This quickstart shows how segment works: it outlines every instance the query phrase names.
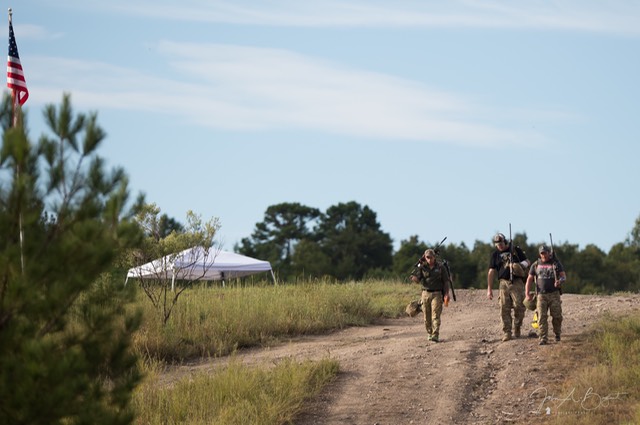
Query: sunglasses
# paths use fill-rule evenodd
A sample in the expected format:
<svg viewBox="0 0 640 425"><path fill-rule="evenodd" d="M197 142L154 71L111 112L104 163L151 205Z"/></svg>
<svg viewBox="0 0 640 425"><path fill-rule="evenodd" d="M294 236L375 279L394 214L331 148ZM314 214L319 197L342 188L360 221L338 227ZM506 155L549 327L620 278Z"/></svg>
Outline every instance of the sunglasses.
<svg viewBox="0 0 640 425"><path fill-rule="evenodd" d="M436 257L429 255L425 257L428 259L431 259Z"/></svg>

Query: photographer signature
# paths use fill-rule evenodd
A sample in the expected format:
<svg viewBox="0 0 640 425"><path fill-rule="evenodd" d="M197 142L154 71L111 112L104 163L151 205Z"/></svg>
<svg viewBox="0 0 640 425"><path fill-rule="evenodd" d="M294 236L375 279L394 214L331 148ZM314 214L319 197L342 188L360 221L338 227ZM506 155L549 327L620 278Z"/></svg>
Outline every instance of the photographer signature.
<svg viewBox="0 0 640 425"><path fill-rule="evenodd" d="M552 394L550 396L546 388L542 387L535 390L530 394L530 398L543 396L536 413L541 413L544 409L545 403L549 402L553 404L555 408L559 408L567 403L573 403L574 406L577 405L582 409L586 411L592 411L602 407L608 407L612 401L619 400L628 393L622 392L611 393L605 396L601 396L593 391L593 387L589 387L582 396L577 395L575 386L566 397L558 397ZM546 409L548 414L549 409Z"/></svg>

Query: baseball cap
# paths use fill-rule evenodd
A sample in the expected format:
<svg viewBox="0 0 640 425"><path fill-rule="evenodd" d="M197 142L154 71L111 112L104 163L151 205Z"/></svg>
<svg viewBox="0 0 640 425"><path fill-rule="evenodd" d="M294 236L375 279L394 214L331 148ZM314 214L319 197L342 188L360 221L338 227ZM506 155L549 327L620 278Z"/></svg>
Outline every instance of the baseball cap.
<svg viewBox="0 0 640 425"><path fill-rule="evenodd" d="M505 235L501 233L497 233L493 238L493 241L494 243L503 242L506 240Z"/></svg>

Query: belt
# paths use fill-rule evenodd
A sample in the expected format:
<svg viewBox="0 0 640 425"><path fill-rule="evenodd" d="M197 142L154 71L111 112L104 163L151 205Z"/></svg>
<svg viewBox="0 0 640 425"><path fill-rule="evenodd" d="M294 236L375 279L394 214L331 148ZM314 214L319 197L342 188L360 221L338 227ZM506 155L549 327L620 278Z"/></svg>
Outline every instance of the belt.
<svg viewBox="0 0 640 425"><path fill-rule="evenodd" d="M434 290L423 289L425 288L421 289L424 291L431 292L439 292L442 291L438 289Z"/></svg>

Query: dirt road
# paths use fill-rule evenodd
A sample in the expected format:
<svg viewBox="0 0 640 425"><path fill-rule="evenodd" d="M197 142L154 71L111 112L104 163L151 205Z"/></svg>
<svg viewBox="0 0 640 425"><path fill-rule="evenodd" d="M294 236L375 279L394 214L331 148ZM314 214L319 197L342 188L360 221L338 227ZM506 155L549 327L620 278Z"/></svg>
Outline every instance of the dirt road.
<svg viewBox="0 0 640 425"><path fill-rule="evenodd" d="M524 337L501 343L501 326L497 301L488 301L484 290L457 290L458 301L444 309L439 343L428 342L422 316L386 320L379 325L346 329L327 335L300 338L275 347L250 350L237 355L245 363L274 362L281 358L314 359L329 357L339 360L341 371L337 379L309 405L304 414L295 423L299 425L339 424L344 425L450 424L489 424L518 422L540 410L541 388L552 385L564 376L547 374L545 366L562 345L579 359L582 343L580 337L597 318L608 312L615 314L640 310L640 295L610 296L591 296L568 294L563 295L563 340L559 343L551 342L546 346L539 346L535 338ZM215 362L184 367L190 372L206 370L215 367ZM532 312L528 311L525 318L526 330L531 330Z"/></svg>

